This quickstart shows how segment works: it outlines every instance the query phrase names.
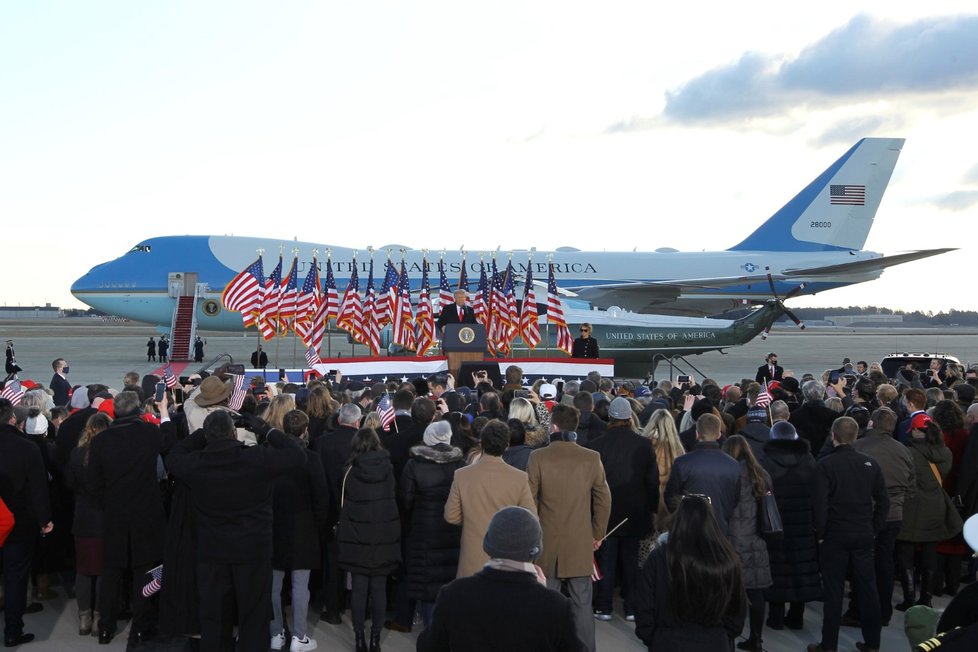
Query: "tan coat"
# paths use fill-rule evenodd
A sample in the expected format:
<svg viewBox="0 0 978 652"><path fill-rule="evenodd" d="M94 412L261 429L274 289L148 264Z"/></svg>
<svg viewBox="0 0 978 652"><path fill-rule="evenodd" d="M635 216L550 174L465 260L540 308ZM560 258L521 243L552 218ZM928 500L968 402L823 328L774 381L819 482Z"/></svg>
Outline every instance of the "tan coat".
<svg viewBox="0 0 978 652"><path fill-rule="evenodd" d="M483 454L476 463L456 470L453 483L444 510L444 517L447 522L462 526L461 549L457 577L467 577L481 570L490 557L483 551L483 540L492 518L501 508L512 505L521 506L537 512L530 491L526 473L507 464L499 457Z"/></svg>
<svg viewBox="0 0 978 652"><path fill-rule="evenodd" d="M560 579L591 576L593 568L593 541L603 538L606 533L611 509L611 495L598 452L583 448L574 442L554 441L544 448L533 451L530 456L527 470L531 491L536 503L543 531L543 553L538 562L547 577Z"/></svg>

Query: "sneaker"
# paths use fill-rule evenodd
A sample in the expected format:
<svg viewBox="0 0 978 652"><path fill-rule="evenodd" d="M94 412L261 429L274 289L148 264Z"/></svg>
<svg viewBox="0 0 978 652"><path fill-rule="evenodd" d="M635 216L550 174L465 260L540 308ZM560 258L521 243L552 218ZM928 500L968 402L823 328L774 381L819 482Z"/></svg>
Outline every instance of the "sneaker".
<svg viewBox="0 0 978 652"><path fill-rule="evenodd" d="M628 622L635 622L636 619L634 614L627 614L624 619Z"/></svg>
<svg viewBox="0 0 978 652"><path fill-rule="evenodd" d="M270 646L271 650L282 650L285 644L286 640L285 631L283 630L282 632L271 637Z"/></svg>
<svg viewBox="0 0 978 652"><path fill-rule="evenodd" d="M594 619L601 621L609 621L613 619L611 613L600 611L594 611Z"/></svg>
<svg viewBox="0 0 978 652"><path fill-rule="evenodd" d="M292 636L290 648L290 652L303 652L317 649L317 641L306 636L300 639L296 636Z"/></svg>

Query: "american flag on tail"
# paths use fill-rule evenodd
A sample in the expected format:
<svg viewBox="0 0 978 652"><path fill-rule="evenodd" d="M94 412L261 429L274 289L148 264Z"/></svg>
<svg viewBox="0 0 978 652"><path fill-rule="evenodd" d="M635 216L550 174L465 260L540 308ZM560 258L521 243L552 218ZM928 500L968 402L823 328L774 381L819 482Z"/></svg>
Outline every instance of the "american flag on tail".
<svg viewBox="0 0 978 652"><path fill-rule="evenodd" d="M232 375L233 385L233 390L229 398L228 405L231 410L237 411L241 409L246 392L246 389L244 385L245 375L234 374Z"/></svg>

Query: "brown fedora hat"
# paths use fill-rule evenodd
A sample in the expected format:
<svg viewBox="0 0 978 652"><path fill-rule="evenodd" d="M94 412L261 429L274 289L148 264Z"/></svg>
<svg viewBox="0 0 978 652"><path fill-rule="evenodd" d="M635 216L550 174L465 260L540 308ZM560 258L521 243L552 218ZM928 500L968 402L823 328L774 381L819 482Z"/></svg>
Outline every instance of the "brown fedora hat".
<svg viewBox="0 0 978 652"><path fill-rule="evenodd" d="M233 387L231 383L225 383L215 376L210 376L201 382L199 391L194 400L200 407L205 407L217 404L227 399L233 391Z"/></svg>

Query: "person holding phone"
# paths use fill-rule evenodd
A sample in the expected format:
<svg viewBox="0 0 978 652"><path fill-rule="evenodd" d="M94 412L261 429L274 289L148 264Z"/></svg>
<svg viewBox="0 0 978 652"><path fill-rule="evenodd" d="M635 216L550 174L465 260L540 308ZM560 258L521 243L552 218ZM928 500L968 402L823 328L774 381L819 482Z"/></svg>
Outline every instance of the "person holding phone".
<svg viewBox="0 0 978 652"><path fill-rule="evenodd" d="M572 357L590 359L599 357L599 348L597 340L591 336L592 330L591 324L587 323L582 323L580 327L580 336L574 340L572 347Z"/></svg>

